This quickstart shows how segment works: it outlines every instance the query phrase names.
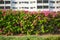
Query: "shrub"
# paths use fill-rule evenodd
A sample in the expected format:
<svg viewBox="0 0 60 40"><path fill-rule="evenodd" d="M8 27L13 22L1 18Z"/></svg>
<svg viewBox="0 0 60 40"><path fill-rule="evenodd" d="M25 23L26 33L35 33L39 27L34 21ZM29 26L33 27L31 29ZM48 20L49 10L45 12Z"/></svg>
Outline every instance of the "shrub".
<svg viewBox="0 0 60 40"><path fill-rule="evenodd" d="M55 33L59 32L60 26L60 18L58 17L60 17L59 13L51 12L53 13L45 12L47 13L43 12L43 13L38 12L34 12L22 11L15 11L10 10L6 11L0 11L0 32L1 36L3 34L11 35L20 34L24 34L31 35L36 34L36 35L40 34L44 33L42 34L49 33Z"/></svg>

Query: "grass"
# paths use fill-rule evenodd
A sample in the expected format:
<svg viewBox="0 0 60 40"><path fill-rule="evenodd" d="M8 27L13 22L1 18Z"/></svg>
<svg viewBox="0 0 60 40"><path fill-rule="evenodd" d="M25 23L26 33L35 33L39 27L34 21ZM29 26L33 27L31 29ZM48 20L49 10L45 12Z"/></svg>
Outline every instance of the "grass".
<svg viewBox="0 0 60 40"><path fill-rule="evenodd" d="M45 35L43 36L0 36L0 40L60 40L60 36L52 36L46 35L48 36Z"/></svg>

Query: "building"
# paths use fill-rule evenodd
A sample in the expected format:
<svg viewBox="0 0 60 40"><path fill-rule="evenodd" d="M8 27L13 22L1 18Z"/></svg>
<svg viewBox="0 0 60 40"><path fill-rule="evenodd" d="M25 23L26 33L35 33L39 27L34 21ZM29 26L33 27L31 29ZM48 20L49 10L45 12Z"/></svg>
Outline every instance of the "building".
<svg viewBox="0 0 60 40"><path fill-rule="evenodd" d="M0 0L0 9L10 9L11 7L11 2L10 4L11 0Z"/></svg>
<svg viewBox="0 0 60 40"><path fill-rule="evenodd" d="M0 9L8 9L17 10L21 10L34 11L40 11L38 10L43 11L60 11L60 0L0 0Z"/></svg>
<svg viewBox="0 0 60 40"><path fill-rule="evenodd" d="M11 1L12 5L11 8L14 10L24 10L35 11L37 10L37 1L35 0L13 0Z"/></svg>
<svg viewBox="0 0 60 40"><path fill-rule="evenodd" d="M60 0L37 0L37 8L38 10L42 10L43 11L44 10L49 11L47 10L52 11L60 11Z"/></svg>

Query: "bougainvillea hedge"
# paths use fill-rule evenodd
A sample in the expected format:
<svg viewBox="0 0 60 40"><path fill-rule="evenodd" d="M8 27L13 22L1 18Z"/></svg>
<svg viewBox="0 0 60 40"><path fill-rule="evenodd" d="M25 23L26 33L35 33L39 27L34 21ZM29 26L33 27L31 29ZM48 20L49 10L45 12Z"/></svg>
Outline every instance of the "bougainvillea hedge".
<svg viewBox="0 0 60 40"><path fill-rule="evenodd" d="M6 10L8 11L2 10L4 11L0 10L0 35L14 35L18 34L31 35L38 35L48 33L59 33L60 31L60 12L55 13L57 12L36 12L32 11L34 12L22 11L18 11Z"/></svg>

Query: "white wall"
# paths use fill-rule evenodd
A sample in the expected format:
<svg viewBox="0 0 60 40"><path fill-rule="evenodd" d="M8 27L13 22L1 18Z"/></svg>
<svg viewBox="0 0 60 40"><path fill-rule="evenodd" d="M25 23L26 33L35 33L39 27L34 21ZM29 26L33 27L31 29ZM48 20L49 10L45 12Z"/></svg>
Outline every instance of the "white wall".
<svg viewBox="0 0 60 40"><path fill-rule="evenodd" d="M37 10L37 0L13 0L11 1L11 5L12 3L11 8L13 7L17 7L18 9L12 9L14 10L24 10L35 11ZM23 4L25 3L20 4L18 3L22 1L28 1L29 3L29 4ZM23 8L19 9L19 6L20 7L29 7L29 9L21 9ZM16 4L12 4L13 1L15 2L19 2ZM30 9L30 7L36 7L34 9ZM30 3L32 1L35 1L35 3Z"/></svg>

